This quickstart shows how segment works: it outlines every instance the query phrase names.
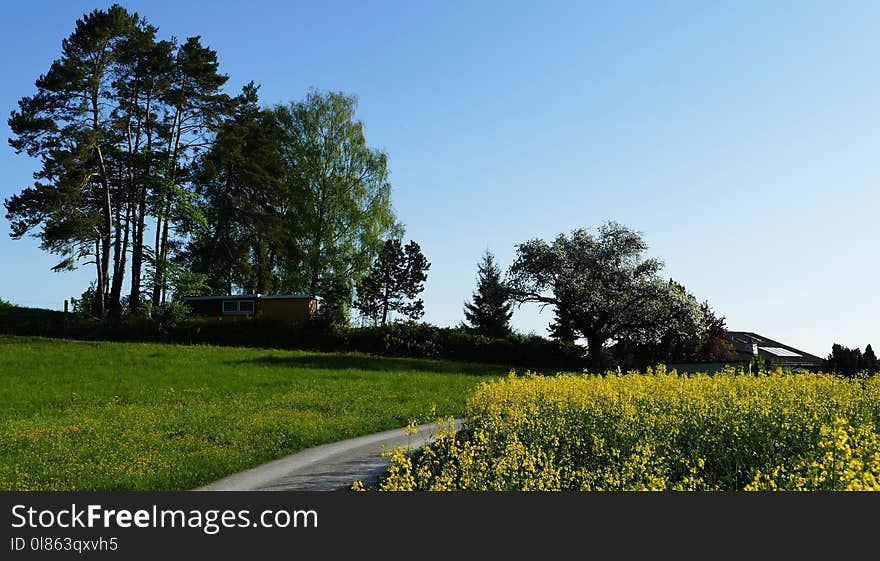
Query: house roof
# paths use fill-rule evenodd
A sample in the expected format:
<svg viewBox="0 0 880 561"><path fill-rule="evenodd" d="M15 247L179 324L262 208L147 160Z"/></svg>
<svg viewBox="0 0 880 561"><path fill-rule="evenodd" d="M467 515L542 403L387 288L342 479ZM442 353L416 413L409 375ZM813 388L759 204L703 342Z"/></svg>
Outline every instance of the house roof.
<svg viewBox="0 0 880 561"><path fill-rule="evenodd" d="M819 364L823 360L819 357L756 333L741 331L728 331L728 339L739 357L749 361L753 354L753 343L756 347L759 355L793 364Z"/></svg>
<svg viewBox="0 0 880 561"><path fill-rule="evenodd" d="M308 299L323 300L323 298L317 295L299 294L273 295L251 294L244 294L240 295L222 295L194 296L184 297L184 300L195 301L224 300L257 299L262 299L266 300L273 299Z"/></svg>

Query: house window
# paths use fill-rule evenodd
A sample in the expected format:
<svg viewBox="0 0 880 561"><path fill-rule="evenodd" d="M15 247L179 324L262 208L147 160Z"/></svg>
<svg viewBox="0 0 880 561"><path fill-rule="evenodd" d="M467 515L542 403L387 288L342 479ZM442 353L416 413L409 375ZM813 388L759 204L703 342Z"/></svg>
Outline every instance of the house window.
<svg viewBox="0 0 880 561"><path fill-rule="evenodd" d="M253 300L227 300L223 302L223 315L254 315L255 307Z"/></svg>

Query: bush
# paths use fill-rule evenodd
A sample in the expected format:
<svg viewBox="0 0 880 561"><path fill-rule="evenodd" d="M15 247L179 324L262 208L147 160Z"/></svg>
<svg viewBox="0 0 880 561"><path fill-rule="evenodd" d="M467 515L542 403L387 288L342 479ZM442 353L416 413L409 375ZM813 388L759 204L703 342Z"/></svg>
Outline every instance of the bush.
<svg viewBox="0 0 880 561"><path fill-rule="evenodd" d="M192 311L188 306L180 302L174 301L161 303L157 306L151 308L150 313L152 320L155 322L158 332L163 334L169 333L179 325L190 319Z"/></svg>
<svg viewBox="0 0 880 561"><path fill-rule="evenodd" d="M148 304L142 305L139 316L130 316L122 320L96 320L85 314L65 314L61 312L23 308L0 310L0 333L93 340L145 342L154 341L172 343L310 350L330 352L355 352L389 356L453 360L468 362L503 364L514 367L563 371L580 370L584 364L583 348L576 345L559 343L534 335L513 334L502 338L491 338L454 328L439 327L425 323L410 322L395 322L382 327L361 327L333 326L319 317L306 322L294 323L276 319L257 318L236 320L222 320L190 317L186 306L172 301L153 308Z"/></svg>
<svg viewBox="0 0 880 561"><path fill-rule="evenodd" d="M63 312L41 309L14 307L8 308L0 306L0 333L49 337L67 337L67 318Z"/></svg>
<svg viewBox="0 0 880 561"><path fill-rule="evenodd" d="M538 368L562 370L578 370L584 365L584 355L582 347L559 343L534 335L523 335L513 334L500 338L492 338L455 328L442 328L425 323L407 322L397 322L381 327L352 328L345 332L344 343L345 350L387 355L420 358L434 358L461 361L514 365L525 368Z"/></svg>
<svg viewBox="0 0 880 561"><path fill-rule="evenodd" d="M71 298L71 309L74 315L86 319L92 318L93 314L92 311L96 293L95 282L92 282L88 288L81 294L80 298Z"/></svg>

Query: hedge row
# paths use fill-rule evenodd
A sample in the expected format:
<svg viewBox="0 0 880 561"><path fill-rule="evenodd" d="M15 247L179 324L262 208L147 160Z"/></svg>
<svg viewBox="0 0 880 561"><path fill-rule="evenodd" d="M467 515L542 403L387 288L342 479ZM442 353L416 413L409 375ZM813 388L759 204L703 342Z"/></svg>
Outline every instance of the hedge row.
<svg viewBox="0 0 880 561"><path fill-rule="evenodd" d="M56 311L25 308L0 309L0 332L5 334L88 340L101 340L131 342L161 342L190 345L194 344L325 351L330 352L356 352L388 356L447 359L470 362L493 363L544 371L579 371L584 367L583 348L546 339L539 336L513 334L503 338L489 338L460 329L439 327L424 323L404 322L391 324L385 327L331 327L315 322L295 323L263 318L233 321L191 318L180 321L165 322L141 318L131 318L119 321L89 319Z"/></svg>

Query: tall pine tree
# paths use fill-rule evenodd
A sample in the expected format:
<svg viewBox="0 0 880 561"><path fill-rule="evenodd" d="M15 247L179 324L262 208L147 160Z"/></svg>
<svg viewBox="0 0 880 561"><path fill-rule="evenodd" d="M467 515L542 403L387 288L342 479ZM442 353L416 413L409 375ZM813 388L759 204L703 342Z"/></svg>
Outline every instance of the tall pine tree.
<svg viewBox="0 0 880 561"><path fill-rule="evenodd" d="M479 334L491 337L502 337L512 332L509 323L512 316L512 304L509 299L507 290L501 279L501 272L495 261L494 255L487 249L478 265L478 282L477 289L472 296L472 302L465 303L464 314L470 329Z"/></svg>
<svg viewBox="0 0 880 561"><path fill-rule="evenodd" d="M74 31L62 42L61 56L35 81L36 94L22 98L8 121L12 135L9 142L16 151L39 159L42 165L32 186L3 200L14 239L30 234L41 240L41 248L62 257L55 270L70 270L86 263L94 264L96 281L91 311L95 317L122 316L125 273L130 268L129 310L135 313L144 295L144 275L146 271L155 305L164 300L175 249L203 220L193 202L191 164L198 152L210 148L217 128L233 106L220 90L227 78L218 72L216 52L201 45L199 37L189 37L184 44L156 39L157 28L116 3L106 10L94 10L78 20ZM155 231L155 246L148 248L144 237L151 226Z"/></svg>
<svg viewBox="0 0 880 561"><path fill-rule="evenodd" d="M44 249L63 257L54 270L74 269L81 260L89 260L96 266L96 289L92 309L94 316L103 317L110 299L111 257L114 247L119 251L119 244L112 244L117 227L122 195L116 184L118 132L108 110L114 99L113 79L120 47L138 24L138 17L116 4L106 11L96 10L77 20L76 29L62 43L62 54L36 82L37 94L19 100L19 109L12 112L8 123L13 134L9 142L16 151L41 160L42 168L34 174L35 184L4 201L12 228L11 237L19 238L34 230Z"/></svg>
<svg viewBox="0 0 880 561"><path fill-rule="evenodd" d="M164 121L166 135L162 138L168 157L165 166L159 171L162 181L160 192L153 202L156 220L152 270L152 302L154 306L166 301L169 282L169 265L175 244L172 233L186 234L186 231L172 232L172 228L188 222L187 215L194 214L193 193L183 185L191 180L189 165L196 153L211 147L216 133L235 104L220 90L229 78L220 72L216 51L201 44L200 36L189 37L176 49L167 88L163 96L165 104Z"/></svg>

